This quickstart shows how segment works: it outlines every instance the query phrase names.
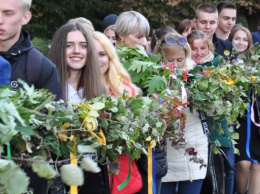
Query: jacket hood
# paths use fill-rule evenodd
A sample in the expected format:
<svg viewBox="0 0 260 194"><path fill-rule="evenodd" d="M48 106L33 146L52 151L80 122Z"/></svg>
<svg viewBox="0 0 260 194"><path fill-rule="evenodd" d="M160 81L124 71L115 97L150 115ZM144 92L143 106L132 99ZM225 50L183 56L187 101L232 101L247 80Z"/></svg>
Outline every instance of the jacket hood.
<svg viewBox="0 0 260 194"><path fill-rule="evenodd" d="M29 33L23 30L22 29L19 40L6 52L0 52L0 55L7 59L7 60L11 61L15 61L18 56L23 55L23 54L28 52L29 50L33 48L30 38Z"/></svg>

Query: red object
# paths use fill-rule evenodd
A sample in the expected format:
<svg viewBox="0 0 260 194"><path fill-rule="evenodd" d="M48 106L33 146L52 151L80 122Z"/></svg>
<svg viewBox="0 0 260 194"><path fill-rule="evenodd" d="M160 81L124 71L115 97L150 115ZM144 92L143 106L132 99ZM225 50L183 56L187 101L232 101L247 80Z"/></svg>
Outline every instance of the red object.
<svg viewBox="0 0 260 194"><path fill-rule="evenodd" d="M190 70L185 70L182 75L183 81L187 82L188 80L189 75L188 77L187 75L189 71Z"/></svg>
<svg viewBox="0 0 260 194"><path fill-rule="evenodd" d="M111 194L133 194L139 191L142 187L142 178L137 166L135 160L132 160L130 163L130 168L129 170L128 164L130 159L129 155L124 155L126 156L121 156L118 160L119 164L120 162L119 171L120 171L118 175L116 174L111 174L110 177L110 182ZM120 185L124 182L128 175L129 171L130 169L131 171L130 179L128 183L123 189L119 190L118 187Z"/></svg>

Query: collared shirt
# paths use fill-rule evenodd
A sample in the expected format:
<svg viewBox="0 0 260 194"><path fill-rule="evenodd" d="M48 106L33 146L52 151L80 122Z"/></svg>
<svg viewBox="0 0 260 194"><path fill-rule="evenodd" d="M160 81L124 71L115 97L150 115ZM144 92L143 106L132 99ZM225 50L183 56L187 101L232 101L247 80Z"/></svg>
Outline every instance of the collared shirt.
<svg viewBox="0 0 260 194"><path fill-rule="evenodd" d="M83 89L78 90L78 91L73 88L70 84L67 84L67 101L69 102L73 102L78 104L82 101L83 97Z"/></svg>

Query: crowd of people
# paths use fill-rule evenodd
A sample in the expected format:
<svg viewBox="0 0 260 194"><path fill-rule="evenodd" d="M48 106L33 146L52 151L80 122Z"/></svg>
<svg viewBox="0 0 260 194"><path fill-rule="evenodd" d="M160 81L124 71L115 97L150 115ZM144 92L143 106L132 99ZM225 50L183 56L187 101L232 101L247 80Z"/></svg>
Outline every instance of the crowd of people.
<svg viewBox="0 0 260 194"><path fill-rule="evenodd" d="M65 103L70 102L79 103L84 99L89 99L104 94L120 97L124 94L128 96L145 95L145 91L133 83L129 74L121 63L116 51L117 47L127 47L136 48L139 44L145 49L148 57L158 54L162 54L162 65L175 69L191 70L196 66L218 66L220 62L220 56L227 60L241 60L244 54L251 51L254 43L260 43L260 23L258 31L251 33L247 28L240 24L236 24L237 12L235 4L228 1L222 1L216 5L206 3L200 4L195 11L193 19L183 19L175 29L170 26L163 26L157 29L152 35L149 43L146 38L150 35L150 25L147 18L137 11L125 11L118 15L110 14L104 18L102 25L103 32L96 31L91 21L83 17L70 19L56 31L52 39L48 57L44 56L33 47L29 33L21 28L30 21L32 16L30 9L32 0L0 0L0 85L10 85L14 91L21 87L17 80L21 79L39 89L44 88L56 95L56 100L63 99ZM187 144L191 145L205 162L207 165L208 159L208 142L219 141L229 163L230 168L224 175L223 190L218 193L233 194L260 194L260 154L259 150L260 144L259 128L252 123L249 129L246 116L240 119L241 126L236 130L240 135L237 146L231 144L229 127L225 117L216 118L207 112L207 120L210 131L210 135L206 135L201 122L199 111L190 112L188 107L182 111L187 115L186 124L184 130ZM206 177L207 169L192 161L185 152L185 148L177 148L172 146L168 138L163 138L158 144L155 149L156 179L156 194L171 194L198 194L202 192L203 182ZM79 188L79 193L117 193L117 182L113 182L120 175L109 175L108 170L109 166L99 164L101 172L97 174L86 172L84 185ZM133 188L130 193L148 194L147 171L147 158L144 154L136 163L141 176L142 186ZM47 194L47 181L38 177L29 169L25 169L30 179L30 188L33 188L34 193ZM251 155L257 162L251 160L246 149L247 130L251 130L250 151ZM54 193L65 193L69 188L65 186L57 189L49 189ZM240 155L234 155L234 146L239 147ZM231 58L231 53L236 53L235 58ZM222 134L217 130L221 126ZM256 105L255 110L257 116L258 109Z"/></svg>

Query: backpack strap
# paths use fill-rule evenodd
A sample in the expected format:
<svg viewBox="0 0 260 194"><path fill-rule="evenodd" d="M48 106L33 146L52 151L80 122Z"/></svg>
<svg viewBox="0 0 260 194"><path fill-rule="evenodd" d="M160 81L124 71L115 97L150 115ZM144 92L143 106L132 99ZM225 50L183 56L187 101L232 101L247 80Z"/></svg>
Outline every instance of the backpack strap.
<svg viewBox="0 0 260 194"><path fill-rule="evenodd" d="M39 86L39 82L41 75L41 67L43 58L43 54L38 51L37 49L33 48L32 49L28 51L27 56L26 63L26 67L27 81L30 85L31 84L35 85L35 88L38 88Z"/></svg>
<svg viewBox="0 0 260 194"><path fill-rule="evenodd" d="M207 117L205 112L201 110L198 110L200 119L201 121L203 130L205 135L209 136L209 134L210 134L208 125L207 121Z"/></svg>

